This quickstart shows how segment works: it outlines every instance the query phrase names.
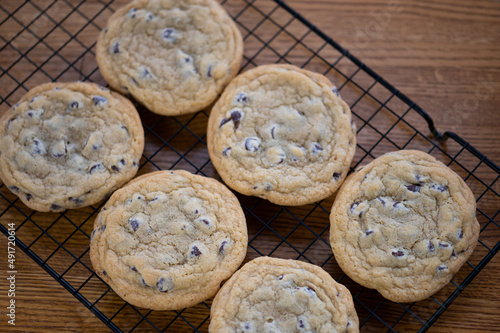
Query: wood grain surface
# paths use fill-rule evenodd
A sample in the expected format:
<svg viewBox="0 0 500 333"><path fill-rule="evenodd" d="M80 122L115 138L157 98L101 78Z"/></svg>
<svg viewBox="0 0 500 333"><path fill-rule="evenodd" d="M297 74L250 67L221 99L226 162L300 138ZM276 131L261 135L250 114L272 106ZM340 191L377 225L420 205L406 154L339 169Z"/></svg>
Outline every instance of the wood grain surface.
<svg viewBox="0 0 500 333"><path fill-rule="evenodd" d="M496 163L500 163L500 1L493 0L287 0L288 4L424 109L431 115L440 131L454 131ZM64 81L82 79L81 75L71 69L76 67L92 80L104 83L98 72L92 72L96 65L86 47L91 46L99 30L95 27L81 28L82 18L75 13L55 32L49 33L55 21L61 20L71 6L78 6L79 1L59 1L46 11L51 18L43 17L29 27L38 37L47 34L48 45L38 45L30 52L36 40L31 32L19 28L36 18L49 1L34 1L16 12L16 21L5 13L15 11L21 2L7 0L0 3L5 10L0 12L0 63L2 70L0 78L0 113L9 108L4 100L12 104L26 92L25 88L14 88L21 81L26 89L50 80L44 73L48 73L53 79ZM5 237L0 236L0 332L108 332L108 327L97 318L18 248L16 254L16 326L7 325L8 284L6 278L7 264L6 260L7 242ZM460 295L431 328L428 332L461 332L500 331L500 257L496 256ZM494 215L500 208L499 198L486 198L481 209ZM81 7L87 17L94 15L103 7L99 1L91 0ZM398 331L413 332L419 323L405 317L397 327ZM255 64L277 62L276 56L264 49ZM57 50L62 57L73 57L75 63L67 63L58 56L47 60L44 54L52 54L50 48ZM107 10L95 17L94 23L102 28L111 13ZM386 331L370 320L361 330L367 332ZM494 245L500 238L500 233L494 230L484 239ZM300 36L306 31L303 26L292 23L288 28ZM290 40L277 38L275 48L290 48ZM21 220L19 215L13 214L0 217L2 223ZM86 291L89 298L99 296L103 289L97 286ZM254 2L262 8L274 7L272 1L258 0ZM20 56L16 50L29 54L29 59L23 58L14 65L12 60ZM247 57L251 55L252 37L245 40ZM248 16L246 24L255 26L261 18ZM291 51L286 56L299 63L302 56ZM272 14L272 18L279 22L287 22L289 17ZM337 65L346 72L352 69L342 60ZM72 282L82 283L87 277L74 275ZM64 29L70 34L79 33L79 40L69 39ZM311 45L316 42L309 35L304 38L304 43ZM489 178L492 171L477 169L483 176ZM88 265L88 254L78 253ZM262 27L261 36L273 33ZM35 249L41 253L49 250L48 246ZM500 193L499 181L491 186ZM444 143L442 149L453 149L451 144ZM91 223L87 223L85 231L91 231ZM7 46L3 44L15 37L14 41ZM346 84L345 97L350 97ZM356 118L358 129L362 123ZM59 68L70 68L65 73ZM57 261L50 264L57 268ZM230 9L233 1L227 1ZM418 129L428 133L427 128ZM38 71L37 65L44 64ZM84 238L78 242L88 242ZM206 323L201 329L206 331Z"/></svg>

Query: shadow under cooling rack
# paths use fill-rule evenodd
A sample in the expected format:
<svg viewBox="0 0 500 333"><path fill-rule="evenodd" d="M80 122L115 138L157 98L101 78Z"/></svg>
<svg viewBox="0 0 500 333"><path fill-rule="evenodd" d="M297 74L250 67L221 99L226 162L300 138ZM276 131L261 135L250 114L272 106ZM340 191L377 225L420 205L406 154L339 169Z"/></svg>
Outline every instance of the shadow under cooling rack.
<svg viewBox="0 0 500 333"><path fill-rule="evenodd" d="M429 299L411 304L401 304L385 300L375 291L363 288L343 274L334 259L329 244L329 212L333 199L298 207L280 207L261 199L237 195L246 213L249 235L249 246L246 261L264 255L302 260L321 266L337 280L346 285L354 296L356 308L363 331L426 331L500 249L500 226L498 220L500 197L493 187L500 177L500 169L493 163L456 134L447 132L442 135L436 131L429 116L413 102L280 0L226 0L221 3L238 24L246 43L242 71L268 63L289 63L326 75L338 88L343 99L350 105L357 128L358 145L352 168L367 163L386 152L407 148L424 150L448 165L466 181L477 199L477 216L481 226L479 243L470 259L446 287ZM7 223L16 223L17 245L83 304L114 331L207 332L211 300L180 311L159 312L135 308L122 300L94 274L89 257L89 237L100 205L56 214L35 212L23 205L2 183L0 189L0 230L7 235ZM91 81L105 85L95 62L95 41L110 14L129 1L27 0L0 3L1 54L0 61L0 112L4 112L31 88L48 81ZM179 117L161 117L150 112L136 103L145 129L146 143L138 175L161 169L182 169L220 179L210 161L206 145L206 128L208 115L206 111Z"/></svg>

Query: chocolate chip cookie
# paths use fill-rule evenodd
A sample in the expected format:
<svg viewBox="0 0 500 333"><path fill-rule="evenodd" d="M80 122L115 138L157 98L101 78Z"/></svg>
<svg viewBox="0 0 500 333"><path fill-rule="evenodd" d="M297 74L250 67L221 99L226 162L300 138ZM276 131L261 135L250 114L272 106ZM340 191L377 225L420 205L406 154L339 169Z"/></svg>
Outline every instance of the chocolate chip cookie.
<svg viewBox="0 0 500 333"><path fill-rule="evenodd" d="M120 95L94 84L77 82L78 83L47 83L30 90L17 104L3 114L0 120L0 177L4 184L29 207L42 212L56 211L87 206L100 201L135 175L138 169L138 164L144 148L144 133L139 116L132 103Z"/></svg>
<svg viewBox="0 0 500 333"><path fill-rule="evenodd" d="M153 112L164 115L178 115L199 111L213 102L225 86L236 74L240 68L243 51L243 43L241 35L235 24L222 7L214 0L136 0L117 11L111 16L106 27L100 34L98 39L96 55L101 73L110 86L122 93L129 93Z"/></svg>
<svg viewBox="0 0 500 333"><path fill-rule="evenodd" d="M356 145L355 128L348 105L336 94L336 89L326 77L291 65L265 65L248 71L234 79L226 89L211 111L207 130L208 148L212 162L226 184L242 194L258 196L277 204L286 205L302 205L323 199L333 194L340 186L347 174L354 154Z"/></svg>
<svg viewBox="0 0 500 333"><path fill-rule="evenodd" d="M404 150L381 156L351 175L344 183L338 193L330 215L331 224L330 239L335 258L344 272L361 285L377 290L387 299L398 302L413 302L427 298L447 284L474 251L479 235L479 225L475 215L476 204L472 192L461 178L450 169L430 155L420 151Z"/></svg>
<svg viewBox="0 0 500 333"><path fill-rule="evenodd" d="M224 185L213 179L195 175L185 171L160 171L141 176L133 180L127 185L113 194L96 219L91 239L90 255L93 266L97 274L112 287L117 294L128 302L139 307L157 310L181 309L185 307L192 306L214 295L219 288L222 281L230 277L237 269L245 257L247 245L247 231L245 219L241 206L236 198Z"/></svg>
<svg viewBox="0 0 500 333"><path fill-rule="evenodd" d="M349 290L342 285L334 281L332 277L318 266L294 260L289 260L266 257L261 257L248 262L228 280L217 294L211 308L211 321L208 332L226 333L236 332L359 332L359 324L358 319Z"/></svg>

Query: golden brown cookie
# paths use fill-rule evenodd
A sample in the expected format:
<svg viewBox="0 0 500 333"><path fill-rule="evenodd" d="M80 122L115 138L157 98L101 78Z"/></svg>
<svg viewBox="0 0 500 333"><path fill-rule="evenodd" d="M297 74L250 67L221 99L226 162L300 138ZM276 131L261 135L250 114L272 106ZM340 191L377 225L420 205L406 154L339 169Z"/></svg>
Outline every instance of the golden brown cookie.
<svg viewBox="0 0 500 333"><path fill-rule="evenodd" d="M147 174L133 180L127 185L113 194L96 219L91 239L90 256L95 271L117 294L128 302L139 307L157 310L181 309L185 307L192 306L213 296L219 288L222 281L230 277L237 269L245 257L247 245L247 231L245 219L242 209L237 199L224 185L213 179L191 174L186 171L161 171Z"/></svg>
<svg viewBox="0 0 500 333"><path fill-rule="evenodd" d="M347 104L335 93L336 89L326 77L291 65L268 65L255 68L240 75L231 82L215 105L211 113L207 130L208 148L212 162L226 184L241 194L259 196L277 204L288 205L301 205L321 200L335 193L347 175L356 147L355 127L351 120L351 113Z"/></svg>
<svg viewBox="0 0 500 333"><path fill-rule="evenodd" d="M331 224L330 239L335 258L344 272L357 282L366 287L378 290L387 299L398 302L413 302L427 298L446 285L470 256L475 248L479 234L479 224L475 216L476 203L472 192L460 177L443 164L424 152L412 150L403 150L381 156L351 175L344 183L338 193L330 215Z"/></svg>
<svg viewBox="0 0 500 333"><path fill-rule="evenodd" d="M214 101L228 82L234 77L240 68L243 51L243 43L241 35L236 25L216 0L136 0L114 12L109 19L107 26L98 37L96 56L101 73L110 86L122 93L129 93L153 112L164 115L179 115L198 111L206 107Z"/></svg>
<svg viewBox="0 0 500 333"><path fill-rule="evenodd" d="M138 113L132 103L120 95L100 86L89 83L76 82L74 83L47 83L36 87L23 96L20 101L0 118L0 178L10 190L18 196L28 207L42 212L56 211L87 206L100 201L129 180L136 174L144 146L144 133Z"/></svg>
<svg viewBox="0 0 500 333"><path fill-rule="evenodd" d="M261 257L248 262L228 280L217 294L212 304L209 332L215 333L244 332L285 332L289 333L298 332L316 332L320 333L341 332L359 332L359 324L358 319L349 290L342 285L334 281L332 277L318 266L294 260L289 260L266 257Z"/></svg>

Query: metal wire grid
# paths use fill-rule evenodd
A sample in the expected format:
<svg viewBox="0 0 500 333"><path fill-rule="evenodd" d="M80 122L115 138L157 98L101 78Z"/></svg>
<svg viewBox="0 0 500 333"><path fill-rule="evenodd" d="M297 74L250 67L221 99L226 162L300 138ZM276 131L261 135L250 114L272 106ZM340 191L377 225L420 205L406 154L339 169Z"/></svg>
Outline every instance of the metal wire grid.
<svg viewBox="0 0 500 333"><path fill-rule="evenodd" d="M408 304L395 303L385 300L375 291L363 288L344 275L334 260L328 241L328 216L333 198L301 207L282 207L271 204L262 199L238 195L246 214L249 232L249 249L246 261L264 255L301 260L322 266L336 279L348 287L353 295L361 326L365 331L426 331L500 249L500 225L496 220L500 211L490 207L499 207L500 197L493 187L500 177L500 168L454 133L446 132L443 136L435 130L431 119L423 110L280 0L223 0L223 4L240 28L245 40L244 70L266 63L290 63L327 75L338 87L343 97L351 107L358 130L358 145L353 167L366 163L386 152L406 148L420 149L428 152L447 164L464 178L477 197L477 215L481 225L480 239L474 254L449 284L434 296L424 301ZM135 308L122 300L94 274L88 255L89 234L100 205L54 214L36 212L27 208L1 184L0 189L0 229L7 235L6 223L16 223L17 245L114 331L207 332L211 300L181 311L159 312ZM3 44L0 48L0 112L14 104L26 91L43 82L81 80L105 84L94 61L96 37L113 11L125 1L101 0L85 1L61 0L47 1L27 0L0 4L0 34ZM146 146L138 174L157 170L177 168L220 179L210 162L206 147L205 132L208 115L206 111L180 117L159 117L136 104L140 112L146 134ZM438 144L425 134L430 131L435 139L448 139L445 144Z"/></svg>

